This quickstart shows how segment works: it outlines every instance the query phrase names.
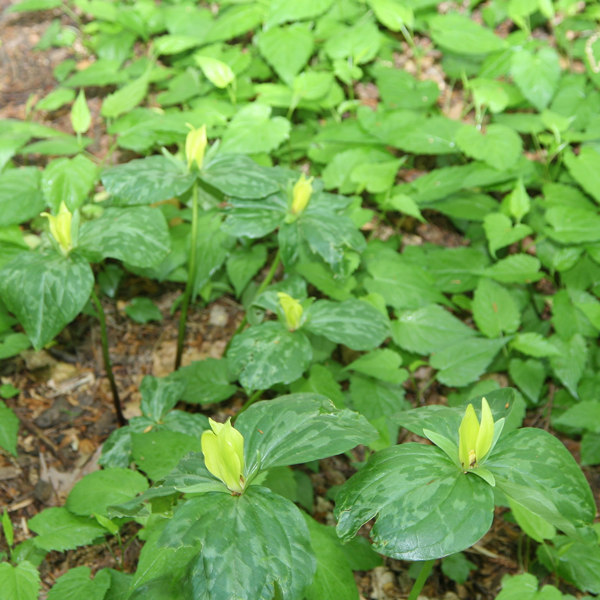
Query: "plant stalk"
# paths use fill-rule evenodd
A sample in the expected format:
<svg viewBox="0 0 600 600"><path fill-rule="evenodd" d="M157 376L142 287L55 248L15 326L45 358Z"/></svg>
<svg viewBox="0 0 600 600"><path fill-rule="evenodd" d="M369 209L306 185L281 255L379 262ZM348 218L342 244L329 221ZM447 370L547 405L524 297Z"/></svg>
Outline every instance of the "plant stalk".
<svg viewBox="0 0 600 600"><path fill-rule="evenodd" d="M175 366L175 370L178 370L181 366L186 327L187 315L191 297L195 286L196 272L196 260L198 227L198 184L197 181L193 184L192 193L192 219L191 242L188 277L181 308Z"/></svg>
<svg viewBox="0 0 600 600"><path fill-rule="evenodd" d="M113 401L117 417L117 421L120 427L127 425L127 420L124 416L121 408L121 404L117 387L112 368L109 352L105 313L101 303L95 291L92 289L91 297L97 311L101 329L101 336L104 364L106 373L109 380L113 398Z"/></svg>
<svg viewBox="0 0 600 600"><path fill-rule="evenodd" d="M254 297L257 298L266 288L271 282L279 265L281 258L280 250L278 249L270 269L266 277L261 284L258 289ZM240 324L237 328L234 334L230 339L226 347L224 352L224 356L226 356L232 341L244 328L247 323L247 315L245 315Z"/></svg>
<svg viewBox="0 0 600 600"><path fill-rule="evenodd" d="M257 390L251 395L242 407L235 416L236 419L241 414L246 411L249 407L261 398L265 390Z"/></svg>
<svg viewBox="0 0 600 600"><path fill-rule="evenodd" d="M408 598L408 600L417 600L431 572L435 562L435 558L424 563L412 589Z"/></svg>

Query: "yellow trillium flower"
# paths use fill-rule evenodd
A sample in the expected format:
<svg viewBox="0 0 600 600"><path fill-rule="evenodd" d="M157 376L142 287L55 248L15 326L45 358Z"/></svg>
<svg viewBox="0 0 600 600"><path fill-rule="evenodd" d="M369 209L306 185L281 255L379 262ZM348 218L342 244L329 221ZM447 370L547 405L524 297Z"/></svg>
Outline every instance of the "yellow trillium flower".
<svg viewBox="0 0 600 600"><path fill-rule="evenodd" d="M187 135L185 149L188 170L190 169L193 162L195 161L200 170L202 167L206 148L208 144L206 129L206 124L197 129L188 124L190 131Z"/></svg>
<svg viewBox="0 0 600 600"><path fill-rule="evenodd" d="M287 327L289 331L296 331L300 326L303 313L303 308L300 302L287 294L279 291L278 295L279 301L285 317Z"/></svg>
<svg viewBox="0 0 600 600"><path fill-rule="evenodd" d="M43 211L40 215L49 219L49 225L51 234L58 244L63 254L66 256L73 247L71 230L72 222L72 214L68 209L64 201L60 203L59 213L55 216Z"/></svg>
<svg viewBox="0 0 600 600"><path fill-rule="evenodd" d="M482 398L481 420L480 424L472 404L468 405L459 429L459 459L462 466L465 471L473 468L477 466L479 461L483 460L491 448L494 437L494 422L492 413L487 400Z"/></svg>
<svg viewBox="0 0 600 600"><path fill-rule="evenodd" d="M201 438L201 444L206 466L210 473L222 481L234 493L240 494L244 491L245 481L243 474L244 468L244 439L241 433L231 426L231 417L224 425L209 418L209 422L212 429L204 432Z"/></svg>
<svg viewBox="0 0 600 600"><path fill-rule="evenodd" d="M292 214L297 215L301 214L308 204L313 191L312 184L314 177L307 178L303 173L293 187L293 199L291 209Z"/></svg>

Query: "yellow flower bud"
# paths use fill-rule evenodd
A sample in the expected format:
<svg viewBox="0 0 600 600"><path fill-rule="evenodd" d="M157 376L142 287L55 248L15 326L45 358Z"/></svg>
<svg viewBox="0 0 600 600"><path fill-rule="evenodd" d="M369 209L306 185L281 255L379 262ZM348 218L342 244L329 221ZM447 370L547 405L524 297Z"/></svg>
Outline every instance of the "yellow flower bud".
<svg viewBox="0 0 600 600"><path fill-rule="evenodd" d="M287 327L289 331L294 331L300 327L303 313L303 308L300 302L287 294L279 291L278 295L279 301L285 317Z"/></svg>
<svg viewBox="0 0 600 600"><path fill-rule="evenodd" d="M51 234L58 244L62 252L65 256L69 253L73 246L71 229L72 223L72 214L68 209L65 203L61 202L58 214L54 216L46 212L41 213L41 216L49 218L49 225Z"/></svg>
<svg viewBox="0 0 600 600"><path fill-rule="evenodd" d="M222 481L232 492L240 494L244 491L245 481L243 474L244 468L244 439L241 433L233 428L230 418L224 425L209 418L212 431L205 431L202 435L201 444L207 469L216 477Z"/></svg>
<svg viewBox="0 0 600 600"><path fill-rule="evenodd" d="M195 161L199 169L202 168L205 152L208 142L206 132L206 124L197 129L188 124L190 131L187 136L185 150L188 170L190 169L193 162Z"/></svg>
<svg viewBox="0 0 600 600"><path fill-rule="evenodd" d="M292 214L297 215L301 214L307 206L313 192L312 183L314 176L307 179L305 175L302 173L299 179L294 186L293 191L293 198L291 210Z"/></svg>
<svg viewBox="0 0 600 600"><path fill-rule="evenodd" d="M459 459L462 466L465 471L473 468L477 466L479 461L485 458L491 447L494 436L494 420L487 400L483 397L482 402L482 419L480 424L473 407L470 403L467 408L459 429Z"/></svg>

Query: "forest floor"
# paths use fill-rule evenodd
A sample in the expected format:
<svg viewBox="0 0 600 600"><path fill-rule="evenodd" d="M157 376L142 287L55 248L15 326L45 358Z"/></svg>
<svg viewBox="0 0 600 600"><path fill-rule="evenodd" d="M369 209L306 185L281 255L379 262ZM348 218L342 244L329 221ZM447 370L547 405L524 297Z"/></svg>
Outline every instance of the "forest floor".
<svg viewBox="0 0 600 600"><path fill-rule="evenodd" d="M40 352L29 351L0 365L0 382L18 387L20 394L6 401L21 420L17 459L0 450L0 511L6 507L15 526L16 541L20 542L32 536L26 522L46 507L62 505L75 483L87 473L100 468L97 462L103 442L117 426L109 385L103 370L99 326L93 318L82 315L58 336L56 345ZM144 375L165 376L173 369L176 346L178 313L171 315L169 310L182 290L172 285L162 285L131 275L121 283L117 300L105 299L112 359L126 418L140 415L139 385ZM41 98L56 86L51 70L66 58L76 58L79 69L87 65L88 55L84 47L34 49L52 20L60 17L67 26L70 22L59 10L24 14L2 14L11 0L0 0L0 119L31 119L71 134L69 108L26 115L26 107L31 94ZM536 552L526 543L517 526L497 517L490 532L466 554L477 567L464 585L457 585L436 568L424 589L421 600L489 599L497 595L502 577L526 569ZM210 305L194 307L189 318L184 365L207 357L219 358L243 316L243 308L234 300L224 297ZM413 582L407 571L411 564L386 558L383 566L355 575L363 600L393 600L407 597ZM117 568L115 556L119 551L116 543L50 553L41 568L43 585L46 590L71 567L86 565L94 572L105 567ZM329 487L343 483L354 471L345 456L321 460L319 473L310 473L315 492L314 517L322 522L333 524L332 503L326 497ZM446 221L433 217L430 223L406 232L411 244L428 241L448 246L461 245L461 238ZM153 299L163 314L162 322L140 325L133 322L124 313L127 300L142 293ZM96 140L88 151L103 160L112 141L100 125L99 113L102 99L98 90L87 90L93 123L89 135ZM424 394L407 386L407 399L415 404L445 403L447 389L434 383ZM246 396L242 391L221 406L203 406L206 416L231 416L242 406ZM126 572L134 571L142 544L135 540L127 548L123 561ZM600 468L584 468L600 506ZM528 414L526 424L549 427L545 407ZM578 460L579 442L561 438ZM427 383L429 373L417 371L417 381ZM127 159L117 151L112 157L113 163ZM562 584L561 590L577 595L576 590ZM357 94L369 101L367 91L357 89ZM400 441L420 441L404 434ZM184 405L187 410L198 410L198 406ZM137 526L132 524L129 536L134 534Z"/></svg>

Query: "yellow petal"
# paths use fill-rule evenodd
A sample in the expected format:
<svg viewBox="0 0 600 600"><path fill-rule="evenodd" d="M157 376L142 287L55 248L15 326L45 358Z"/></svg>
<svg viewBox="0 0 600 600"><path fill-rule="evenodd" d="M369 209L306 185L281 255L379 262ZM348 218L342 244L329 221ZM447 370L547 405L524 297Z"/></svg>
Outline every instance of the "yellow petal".
<svg viewBox="0 0 600 600"><path fill-rule="evenodd" d="M294 186L293 191L293 199L291 211L294 215L298 215L304 211L311 197L313 189L312 186L313 177L307 179L305 175L302 173L299 179Z"/></svg>
<svg viewBox="0 0 600 600"><path fill-rule="evenodd" d="M480 427L475 450L478 461L482 461L489 451L491 447L494 435L494 421L492 413L487 401L484 397L482 400L481 426Z"/></svg>
<svg viewBox="0 0 600 600"><path fill-rule="evenodd" d="M60 205L58 215L54 216L46 212L41 213L41 216L49 218L49 226L51 234L58 244L63 254L67 255L72 248L72 236L71 232L72 224L72 214L68 209L63 200Z"/></svg>
<svg viewBox="0 0 600 600"><path fill-rule="evenodd" d="M464 469L469 469L472 459L471 451L475 452L480 426L473 406L469 403L459 429L459 459Z"/></svg>
<svg viewBox="0 0 600 600"><path fill-rule="evenodd" d="M205 464L209 472L222 481L224 481L222 471L221 460L219 454L219 444L217 435L211 431L206 431L202 434L201 443L202 451L204 455Z"/></svg>
<svg viewBox="0 0 600 600"><path fill-rule="evenodd" d="M185 148L188 170L189 170L193 162L195 162L200 170L202 167L207 145L206 124L197 129L188 124L191 129L186 138L186 144Z"/></svg>
<svg viewBox="0 0 600 600"><path fill-rule="evenodd" d="M287 294L279 291L278 297L282 310L283 310L288 330L294 331L300 327L303 312L303 308L300 302Z"/></svg>
<svg viewBox="0 0 600 600"><path fill-rule="evenodd" d="M215 434L219 434L224 425L221 423L215 421L209 417L209 423L212 429Z"/></svg>

